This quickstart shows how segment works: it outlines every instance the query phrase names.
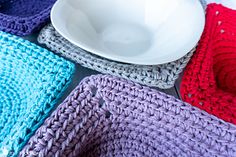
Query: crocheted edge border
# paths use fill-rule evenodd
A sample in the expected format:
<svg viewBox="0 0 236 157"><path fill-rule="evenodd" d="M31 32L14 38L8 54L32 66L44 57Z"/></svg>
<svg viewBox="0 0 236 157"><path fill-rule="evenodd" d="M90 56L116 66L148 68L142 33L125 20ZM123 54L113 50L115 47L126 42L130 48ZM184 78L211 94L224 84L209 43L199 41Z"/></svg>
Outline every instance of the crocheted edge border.
<svg viewBox="0 0 236 157"><path fill-rule="evenodd" d="M25 36L30 34L36 31L41 29L50 19L50 13L52 6L49 6L49 7L34 15L26 17L19 17L8 15L9 14L0 13L0 20L1 18L3 23L4 22L7 24L0 24L0 28L2 31L6 31L6 32L21 36ZM19 26L26 29L27 30L23 31L19 29L15 26ZM39 17L43 20L41 20L39 21L35 19ZM15 23L17 22L18 24L16 25ZM15 28L10 28L10 27L14 27ZM33 23L35 25L31 25ZM30 24L31 26L30 28ZM9 29L11 30L8 30Z"/></svg>
<svg viewBox="0 0 236 157"><path fill-rule="evenodd" d="M50 108L48 111L48 113L45 113L40 120L41 121L37 121L37 123L33 126L35 127L30 128L31 132L28 132L26 137L27 139L18 146L17 149L11 148L9 150L9 155L13 156L17 156L19 152L20 152L27 143L30 138L35 132L44 122L45 119L50 116L50 113L60 104L59 100L60 100L62 95L63 95L70 84L74 75L75 71L75 65L72 63L63 58L64 57L56 56L65 62L70 68L68 71L68 76L70 77L65 77L64 81L65 80L67 81L61 85L61 89L59 92L56 88L54 93L56 93L58 94L54 94L53 98L51 98L52 102L51 100ZM25 40L21 38L2 31L0 31L0 35L5 38L16 43L13 44L18 44L19 42L22 46L29 47L37 47L37 48L53 55L55 55L54 53L31 42L27 40ZM31 48L32 52L36 50ZM12 144L11 146L13 146Z"/></svg>

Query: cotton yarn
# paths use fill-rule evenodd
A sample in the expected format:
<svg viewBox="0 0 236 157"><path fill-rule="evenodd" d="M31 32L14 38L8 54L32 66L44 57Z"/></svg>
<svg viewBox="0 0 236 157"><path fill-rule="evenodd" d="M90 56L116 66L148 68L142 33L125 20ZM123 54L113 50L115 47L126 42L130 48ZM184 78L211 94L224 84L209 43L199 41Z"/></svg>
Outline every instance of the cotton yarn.
<svg viewBox="0 0 236 157"><path fill-rule="evenodd" d="M75 68L73 64L55 55L47 50L20 38L0 31L0 157L11 156L16 156L23 147L34 132L45 120L56 106L59 99L71 80Z"/></svg>
<svg viewBox="0 0 236 157"><path fill-rule="evenodd" d="M205 29L199 44L197 50L187 67L182 80L181 87L181 94L183 99L193 105L229 122L236 124L236 10L233 10L219 4L209 4L207 8L207 13L206 24Z"/></svg>
<svg viewBox="0 0 236 157"><path fill-rule="evenodd" d="M46 45L50 49L55 52L75 62L80 64L85 67L106 74L114 75L120 77L145 85L149 86L158 87L164 89L170 88L174 86L176 80L178 79L179 75L183 70L190 59L194 50L194 49L184 57L176 61L170 63L159 65L148 66L140 65L128 64L117 62L100 57L92 54L74 45L61 36L52 26L53 25L49 25L42 29L38 38L38 42Z"/></svg>
<svg viewBox="0 0 236 157"><path fill-rule="evenodd" d="M132 82L125 79L107 75L96 75L84 79L80 84L52 114L38 130L21 152L19 156L34 156L43 157L47 156L64 157L85 157L126 156L155 157L159 156L174 157L180 156L181 157L210 157L217 156L232 157L236 156L236 126L219 119L173 97L141 85Z"/></svg>
<svg viewBox="0 0 236 157"><path fill-rule="evenodd" d="M51 9L56 0L1 0L0 3L0 30L11 33L16 35L23 36L28 35L37 30L38 30L48 22Z"/></svg>

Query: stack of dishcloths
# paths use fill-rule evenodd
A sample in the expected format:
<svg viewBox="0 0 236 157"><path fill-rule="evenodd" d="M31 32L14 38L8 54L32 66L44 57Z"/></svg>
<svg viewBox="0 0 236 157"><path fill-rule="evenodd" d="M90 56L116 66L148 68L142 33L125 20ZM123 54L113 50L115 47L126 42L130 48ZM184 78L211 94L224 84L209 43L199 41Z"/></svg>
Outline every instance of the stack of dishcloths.
<svg viewBox="0 0 236 157"><path fill-rule="evenodd" d="M176 61L167 64L147 66L143 65L138 65L122 63L106 59L93 54L82 49L74 45L68 41L57 32L51 25L47 25L41 32L38 38L39 43L44 44L50 49L56 53L61 55L75 62L80 64L85 67L98 71L105 74L109 74L124 78L141 84L150 86L157 87L164 89L173 87L180 74L183 70L190 59L194 50L182 58Z"/></svg>
<svg viewBox="0 0 236 157"><path fill-rule="evenodd" d="M14 34L22 36L31 34L33 32L40 29L49 19L50 11L53 5L56 1L57 0L0 0L0 30Z"/></svg>
<svg viewBox="0 0 236 157"><path fill-rule="evenodd" d="M183 99L191 104L200 108L226 121L236 124L236 11L225 7L220 4L209 4L207 10L206 20L206 24L205 29L199 44L196 52L187 67L182 80L181 89L181 94Z"/></svg>
<svg viewBox="0 0 236 157"><path fill-rule="evenodd" d="M236 107L236 11L217 4L209 4L206 11L206 26L200 42L194 55L184 74L183 81L181 85L181 94L186 103L144 85L158 87L164 89L173 87L176 81L192 56L194 49L181 59L167 64L149 66L128 64L112 61L92 54L74 45L61 36L51 25L46 26L40 33L38 41L53 51L83 66L109 75L96 75L85 78L58 107L59 100L71 81L75 69L74 64L36 45L12 35L0 31L0 157L23 156L51 157L98 156L133 156L200 157L213 157L217 156L228 157L236 157ZM20 36L30 34L43 26L48 20L51 7L56 0L0 0L0 29ZM200 0L205 7L205 0Z"/></svg>
<svg viewBox="0 0 236 157"><path fill-rule="evenodd" d="M0 157L11 156L16 156L36 130L44 121L49 115L53 109L55 109L59 99L71 80L74 70L74 65L60 57L59 57L48 51L18 37L0 31L0 106Z"/></svg>
<svg viewBox="0 0 236 157"><path fill-rule="evenodd" d="M159 156L174 157L209 157L218 156L231 157L236 156L236 126L219 119L173 97L149 88L124 79L106 75L96 75L84 79L80 84L52 114L38 130L21 152L20 156L32 156L44 157L48 156L63 157L73 157L78 156L83 157L106 156L142 156L155 157Z"/></svg>

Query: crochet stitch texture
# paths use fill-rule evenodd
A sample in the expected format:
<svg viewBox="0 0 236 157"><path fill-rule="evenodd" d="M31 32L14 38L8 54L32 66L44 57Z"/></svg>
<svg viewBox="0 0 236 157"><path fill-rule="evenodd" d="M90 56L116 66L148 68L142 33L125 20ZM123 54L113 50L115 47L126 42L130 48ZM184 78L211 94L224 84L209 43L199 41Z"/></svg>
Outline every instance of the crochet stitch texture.
<svg viewBox="0 0 236 157"><path fill-rule="evenodd" d="M49 115L53 108L54 109L58 99L66 88L71 79L74 69L74 65L60 57L57 56L47 50L20 38L0 31L0 157L9 156L16 156L23 147L34 132L43 122Z"/></svg>
<svg viewBox="0 0 236 157"><path fill-rule="evenodd" d="M236 156L236 126L232 125L190 105L165 94L140 85L124 79L107 75L96 75L84 79L80 84L54 112L36 132L22 151L19 156L37 156L42 157L46 156L65 157L72 157L78 156L82 157L103 156L142 156L155 157L159 156L174 157L178 156L183 157L203 157L224 156L231 157Z"/></svg>
<svg viewBox="0 0 236 157"><path fill-rule="evenodd" d="M170 88L174 86L175 82L178 78L180 73L182 72L189 60L193 53L191 52L182 58L176 61L169 63L161 65L146 66L140 65L129 64L121 63L109 60L90 53L74 45L61 36L50 24L41 30L38 40L39 43L44 44L53 51L60 54L65 57L70 59L77 63L81 64L83 66L100 72L106 74L114 75L120 77L128 79L141 84L150 86L157 87L164 89Z"/></svg>
<svg viewBox="0 0 236 157"><path fill-rule="evenodd" d="M49 19L50 11L52 6L55 2L57 0L0 0L0 30L11 33L17 35L22 36L30 34L35 31L41 28Z"/></svg>
<svg viewBox="0 0 236 157"><path fill-rule="evenodd" d="M186 69L183 78L181 86L181 94L183 99L193 105L229 122L236 124L236 11L225 7L219 4L209 4L207 10L206 26L198 47L196 52L193 57Z"/></svg>

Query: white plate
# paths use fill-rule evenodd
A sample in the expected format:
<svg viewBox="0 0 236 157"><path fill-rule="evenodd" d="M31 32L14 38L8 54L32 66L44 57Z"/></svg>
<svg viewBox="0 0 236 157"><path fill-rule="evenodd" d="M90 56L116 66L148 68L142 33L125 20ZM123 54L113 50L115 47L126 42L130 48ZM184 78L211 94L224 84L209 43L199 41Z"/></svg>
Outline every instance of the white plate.
<svg viewBox="0 0 236 157"><path fill-rule="evenodd" d="M205 22L205 17L203 8L198 0L58 0L52 9L51 16L52 24L59 33L72 43L92 53L113 60L128 63L148 65L162 64L176 60L187 54L198 42L203 31Z"/></svg>

